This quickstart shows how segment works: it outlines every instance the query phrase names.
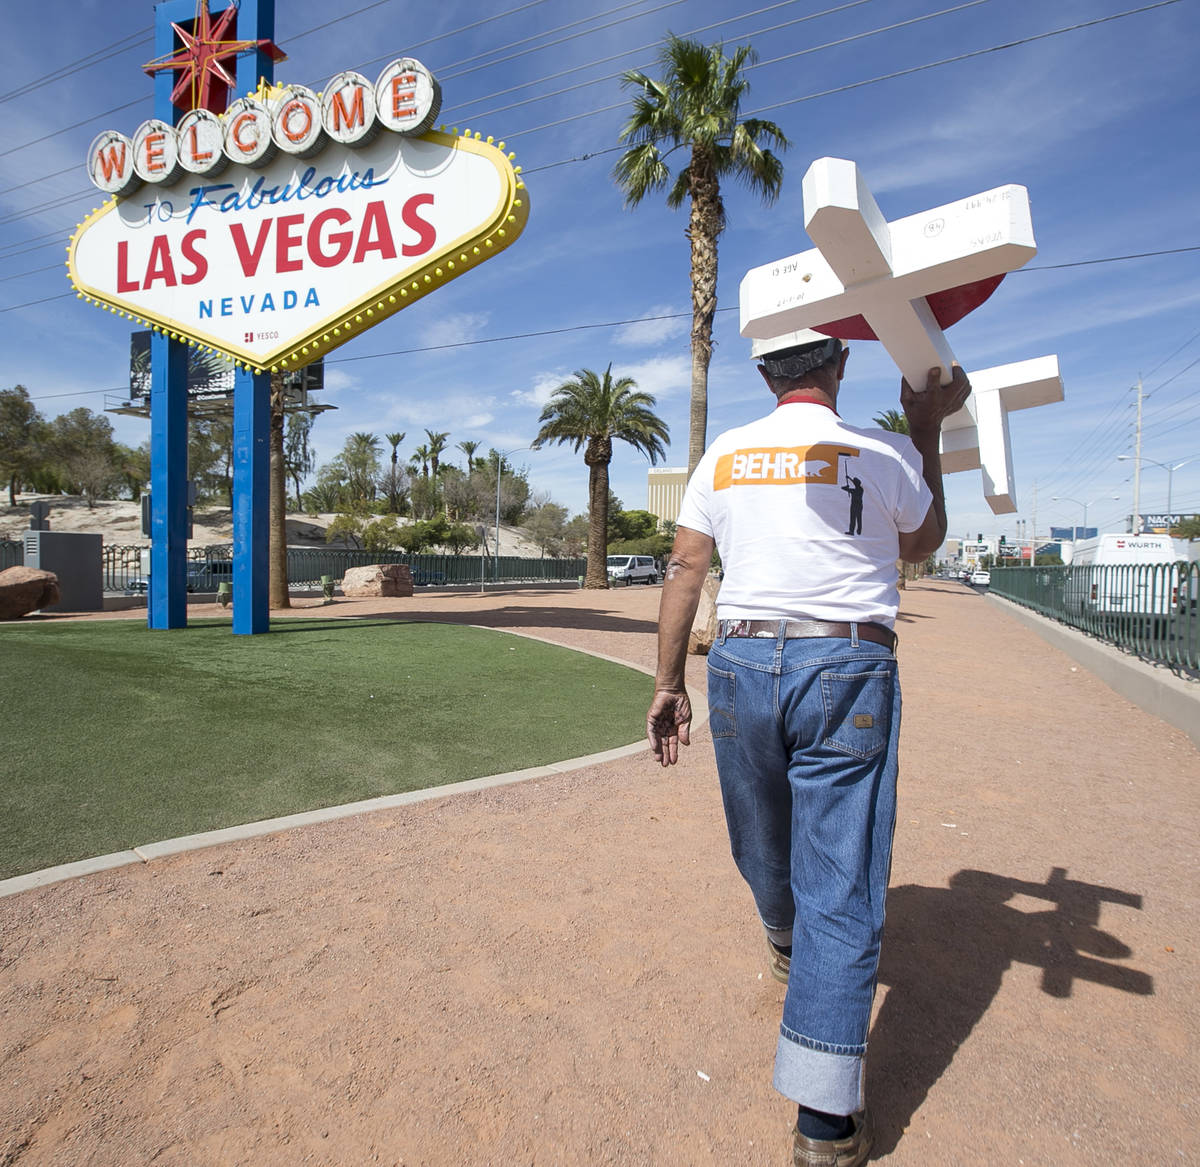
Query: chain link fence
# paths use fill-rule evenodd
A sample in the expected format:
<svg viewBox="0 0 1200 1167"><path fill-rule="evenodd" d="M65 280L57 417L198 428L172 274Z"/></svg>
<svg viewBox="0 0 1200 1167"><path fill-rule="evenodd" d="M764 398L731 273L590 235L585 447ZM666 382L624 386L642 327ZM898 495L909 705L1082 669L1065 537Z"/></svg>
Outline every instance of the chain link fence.
<svg viewBox="0 0 1200 1167"><path fill-rule="evenodd" d="M1162 564L1062 566L991 568L989 591L1142 657L1200 677L1200 563L1182 561Z"/></svg>

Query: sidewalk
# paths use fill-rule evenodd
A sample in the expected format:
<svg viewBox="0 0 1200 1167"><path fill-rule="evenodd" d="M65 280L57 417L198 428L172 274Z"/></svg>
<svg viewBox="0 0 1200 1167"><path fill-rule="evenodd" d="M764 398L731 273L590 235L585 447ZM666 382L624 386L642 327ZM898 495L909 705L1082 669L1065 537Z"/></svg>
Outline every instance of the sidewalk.
<svg viewBox="0 0 1200 1167"><path fill-rule="evenodd" d="M0 899L0 1163L83 1165L331 1164L786 1164L793 1107L771 1090L770 1075L783 989L767 976L761 932L728 854L707 729L697 731L680 767L664 773L646 756L158 860ZM920 582L904 594L899 649L906 702L895 862L867 1089L879 1130L878 1159L898 1165L1188 1163L1200 1161L1197 854L1200 754L1184 735L1137 709L1001 609L954 583ZM518 631L650 666L659 588L533 593L343 602L311 613L457 620ZM689 676L701 688L704 661L692 660ZM353 765L353 727L347 727L346 765Z"/></svg>

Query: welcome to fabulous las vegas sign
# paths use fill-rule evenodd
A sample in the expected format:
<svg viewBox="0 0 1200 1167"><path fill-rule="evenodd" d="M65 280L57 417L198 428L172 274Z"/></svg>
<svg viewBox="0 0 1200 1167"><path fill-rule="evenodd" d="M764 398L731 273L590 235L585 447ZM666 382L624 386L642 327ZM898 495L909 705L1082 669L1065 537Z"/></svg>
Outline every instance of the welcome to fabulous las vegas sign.
<svg viewBox="0 0 1200 1167"><path fill-rule="evenodd" d="M259 90L232 103L224 115L193 109L175 126L151 118L130 137L108 130L92 141L87 160L89 178L111 198L81 223L69 245L68 270L79 296L261 372L305 365L507 247L521 232L528 218L528 194L501 141L430 129L442 105L439 85L422 63L404 56L388 64L374 84L357 72L340 72L321 93L293 85Z"/></svg>

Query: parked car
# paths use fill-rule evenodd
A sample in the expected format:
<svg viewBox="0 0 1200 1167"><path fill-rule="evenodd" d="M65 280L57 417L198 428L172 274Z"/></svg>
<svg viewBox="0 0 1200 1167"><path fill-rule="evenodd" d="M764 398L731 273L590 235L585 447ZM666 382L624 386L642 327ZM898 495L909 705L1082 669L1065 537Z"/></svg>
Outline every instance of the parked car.
<svg viewBox="0 0 1200 1167"><path fill-rule="evenodd" d="M608 579L612 585L623 583L628 587L637 581L651 586L658 582L658 571L653 557L637 555L609 555L606 562Z"/></svg>
<svg viewBox="0 0 1200 1167"><path fill-rule="evenodd" d="M201 561L188 561L185 566L185 585L187 593L200 593L215 592L219 583L232 581L232 560L209 559ZM126 594L146 594L149 589L149 575L143 575L126 581L125 590Z"/></svg>
<svg viewBox="0 0 1200 1167"><path fill-rule="evenodd" d="M970 582L973 586L978 585L990 585L990 572L982 569L977 569L971 575Z"/></svg>

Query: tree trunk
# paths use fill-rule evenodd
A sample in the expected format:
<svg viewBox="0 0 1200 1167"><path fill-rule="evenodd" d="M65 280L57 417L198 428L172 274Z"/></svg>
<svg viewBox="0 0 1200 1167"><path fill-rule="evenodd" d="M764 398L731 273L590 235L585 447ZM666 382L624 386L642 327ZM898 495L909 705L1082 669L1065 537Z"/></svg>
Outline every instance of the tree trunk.
<svg viewBox="0 0 1200 1167"><path fill-rule="evenodd" d="M286 471L284 453L283 374L271 374L270 469L269 535L269 572L268 599L269 607L273 609L290 607L287 576L286 497Z"/></svg>
<svg viewBox="0 0 1200 1167"><path fill-rule="evenodd" d="M17 475L15 472L10 476L9 485L9 490L10 506L15 508L16 504Z"/></svg>
<svg viewBox="0 0 1200 1167"><path fill-rule="evenodd" d="M589 467L589 521L586 577L584 587L590 589L608 589L608 580L606 567L609 482L609 466L612 451L610 438L589 440L584 461Z"/></svg>
<svg viewBox="0 0 1200 1167"><path fill-rule="evenodd" d="M717 303L716 294L718 267L718 237L724 226L723 208L713 160L698 147L694 147L691 160L690 205L689 225L686 232L691 248L691 275L693 322L691 333L692 370L689 427L688 473L690 479L706 448L708 372L712 353L712 326Z"/></svg>

